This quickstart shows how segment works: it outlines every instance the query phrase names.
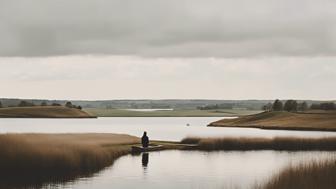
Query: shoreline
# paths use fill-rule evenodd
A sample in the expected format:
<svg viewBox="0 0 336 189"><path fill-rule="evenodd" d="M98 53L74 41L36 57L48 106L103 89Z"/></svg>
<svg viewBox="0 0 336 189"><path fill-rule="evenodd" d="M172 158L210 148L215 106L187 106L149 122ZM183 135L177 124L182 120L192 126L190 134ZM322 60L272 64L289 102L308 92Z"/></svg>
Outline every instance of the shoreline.
<svg viewBox="0 0 336 189"><path fill-rule="evenodd" d="M326 131L332 132L336 131L336 112L313 113L311 112L290 112L280 111L278 112L275 111L271 112L264 112L256 114L244 116L232 119L223 119L209 123L207 126L210 127L224 127L247 128L254 128L268 130L282 130L305 131Z"/></svg>
<svg viewBox="0 0 336 189"><path fill-rule="evenodd" d="M219 137L207 138L187 137L182 140L181 143L197 145L196 150L207 151L253 151L262 150L285 151L336 151L336 137L309 138L295 137L284 137L264 138L258 137L260 138L242 137L239 138L235 137Z"/></svg>
<svg viewBox="0 0 336 189"><path fill-rule="evenodd" d="M218 124L213 124L211 123L206 126L208 127L216 127L233 128L251 128L267 130L276 130L293 131L313 131L330 132L336 132L336 128L320 128L302 127L291 127L273 126L269 126L251 125L244 125L230 126Z"/></svg>

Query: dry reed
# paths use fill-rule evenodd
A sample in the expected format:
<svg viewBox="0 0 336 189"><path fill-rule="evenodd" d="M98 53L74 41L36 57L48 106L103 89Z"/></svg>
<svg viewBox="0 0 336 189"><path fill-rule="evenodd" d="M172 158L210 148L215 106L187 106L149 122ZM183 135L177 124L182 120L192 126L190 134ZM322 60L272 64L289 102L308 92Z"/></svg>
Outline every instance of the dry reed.
<svg viewBox="0 0 336 189"><path fill-rule="evenodd" d="M124 138L121 143L133 143L137 141L137 138L124 135L103 135L91 134L79 135L46 135L34 135L6 134L0 136L0 187L4 187L3 184L17 184L31 182L34 184L47 181L67 180L90 174L112 164L115 159L130 152L130 148L119 144L115 141L113 137L118 138ZM101 140L101 138L107 138L107 136L111 136L111 146L108 139ZM84 140L83 141L73 140L76 137ZM94 143L95 140L99 142Z"/></svg>
<svg viewBox="0 0 336 189"><path fill-rule="evenodd" d="M316 188L323 189L334 189L336 185L336 160L329 160L324 162L315 162L307 164L302 164L298 166L291 166L287 168L279 174L275 176L263 186L257 188L270 189L318 189Z"/></svg>
<svg viewBox="0 0 336 189"><path fill-rule="evenodd" d="M296 151L315 150L319 150L332 151L336 150L336 137L316 138L304 138L286 137L264 138L204 138L190 137L182 140L181 143L192 144L198 144L197 150L213 151L216 150L279 150Z"/></svg>

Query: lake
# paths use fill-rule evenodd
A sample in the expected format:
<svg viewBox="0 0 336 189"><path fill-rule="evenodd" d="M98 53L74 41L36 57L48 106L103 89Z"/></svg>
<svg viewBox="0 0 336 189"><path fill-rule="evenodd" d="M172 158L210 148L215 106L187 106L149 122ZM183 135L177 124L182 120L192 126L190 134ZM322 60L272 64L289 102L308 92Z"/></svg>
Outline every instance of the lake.
<svg viewBox="0 0 336 189"><path fill-rule="evenodd" d="M91 177L79 179L63 184L52 185L52 188L64 188L83 189L100 188L98 189L113 188L132 189L136 188L155 189L159 188L164 189L181 188L186 189L211 188L252 188L257 184L262 184L288 166L311 161L320 161L335 157L335 152L278 152L272 151L222 152L203 152L170 150L170 151L153 152L136 156L130 155L124 156L120 158L110 167L103 170ZM51 186L44 185L45 189Z"/></svg>
<svg viewBox="0 0 336 189"><path fill-rule="evenodd" d="M152 152L148 154L132 155L127 155L120 158L111 166L89 177L81 178L68 182L50 185L46 184L41 188L76 188L80 189L99 188L103 189L108 188L144 188L148 189L163 188L251 188L257 183L261 184L288 166L311 161L320 161L331 158L335 158L335 152L301 152L253 151L241 152L235 151L229 152L223 151L215 152L185 151L170 150L158 152ZM0 133L120 133L141 136L143 131L147 131L151 139L160 140L178 141L188 136L211 137L267 137L284 136L307 137L317 137L336 136L336 132L297 131L264 130L252 128L230 128L206 127L207 124L222 118L210 117L115 117L111 118L85 119L0 119Z"/></svg>
<svg viewBox="0 0 336 189"><path fill-rule="evenodd" d="M87 119L14 119L8 118L4 119L0 119L0 133L119 133L128 134L136 136L142 136L143 131L147 131L150 139L159 140L179 141L185 137L189 136L210 137L269 137L282 136L305 137L315 137L336 136L336 132L303 131L292 131L270 130L265 130L253 128L233 128L205 127L209 123L223 118L215 117L111 117L109 118ZM232 119L232 117L228 117L227 119Z"/></svg>
<svg viewBox="0 0 336 189"><path fill-rule="evenodd" d="M175 109L169 108L165 109L124 109L122 110L134 111L147 112L162 111L171 111Z"/></svg>

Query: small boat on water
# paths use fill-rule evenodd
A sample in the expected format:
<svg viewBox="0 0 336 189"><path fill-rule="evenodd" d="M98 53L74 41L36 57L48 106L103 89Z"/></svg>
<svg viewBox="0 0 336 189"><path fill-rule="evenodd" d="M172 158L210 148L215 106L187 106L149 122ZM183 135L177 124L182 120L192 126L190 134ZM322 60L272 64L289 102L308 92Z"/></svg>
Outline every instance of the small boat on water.
<svg viewBox="0 0 336 189"><path fill-rule="evenodd" d="M152 145L147 147L137 146L132 146L132 152L137 153L144 152L155 151L162 150L163 148L163 146L161 145Z"/></svg>

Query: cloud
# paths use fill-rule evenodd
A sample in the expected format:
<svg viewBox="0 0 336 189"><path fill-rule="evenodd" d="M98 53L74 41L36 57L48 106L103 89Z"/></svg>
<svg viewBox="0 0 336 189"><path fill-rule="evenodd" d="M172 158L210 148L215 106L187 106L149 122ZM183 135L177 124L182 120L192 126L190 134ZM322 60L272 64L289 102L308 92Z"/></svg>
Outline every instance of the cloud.
<svg viewBox="0 0 336 189"><path fill-rule="evenodd" d="M96 54L153 57L219 57L232 58L282 56L336 56L336 2L329 0L316 1L312 0L299 0L295 1L287 0L262 0L258 1L240 0L213 0L209 1L197 0L148 0L144 1L128 0L33 0L1 0L0 5L0 56L51 56L81 54Z"/></svg>
<svg viewBox="0 0 336 189"><path fill-rule="evenodd" d="M54 99L129 99L154 98L158 99L167 98L184 98L189 99L193 98L222 99L270 99L281 98L334 100L336 91L334 84L336 72L336 57L303 57L251 58L154 58L147 58L123 56L64 56L58 57L0 58L0 75L1 97L43 98Z"/></svg>

